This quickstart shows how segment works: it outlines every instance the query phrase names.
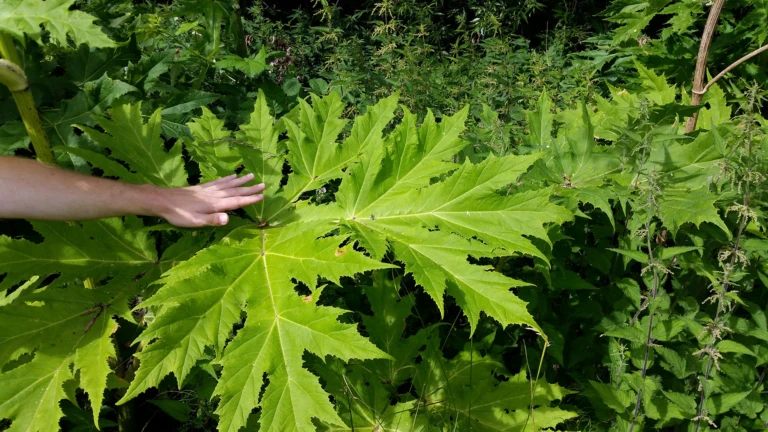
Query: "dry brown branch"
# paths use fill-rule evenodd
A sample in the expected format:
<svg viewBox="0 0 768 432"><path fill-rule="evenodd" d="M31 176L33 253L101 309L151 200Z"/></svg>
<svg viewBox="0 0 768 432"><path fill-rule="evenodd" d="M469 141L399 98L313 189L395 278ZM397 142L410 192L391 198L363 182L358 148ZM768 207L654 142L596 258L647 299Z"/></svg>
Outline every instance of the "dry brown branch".
<svg viewBox="0 0 768 432"><path fill-rule="evenodd" d="M701 92L703 88L706 71L706 66L707 58L711 43L725 0L716 0L711 8L702 37L697 58L692 90L692 96L691 105L700 105L703 94L696 92ZM697 122L698 114L696 113L687 119L685 132L689 133L694 130Z"/></svg>
<svg viewBox="0 0 768 432"><path fill-rule="evenodd" d="M765 51L768 51L768 45L765 45L744 56L727 67L711 80L707 84L700 92L694 90L693 93L701 94L702 95L706 93L710 87L726 74L735 68L742 63L759 54Z"/></svg>

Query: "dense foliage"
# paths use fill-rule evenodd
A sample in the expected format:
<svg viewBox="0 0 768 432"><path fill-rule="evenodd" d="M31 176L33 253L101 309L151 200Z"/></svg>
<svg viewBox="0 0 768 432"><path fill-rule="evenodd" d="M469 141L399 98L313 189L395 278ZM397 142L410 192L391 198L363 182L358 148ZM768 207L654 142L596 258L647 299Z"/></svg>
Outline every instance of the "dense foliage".
<svg viewBox="0 0 768 432"><path fill-rule="evenodd" d="M227 227L182 230L152 217L128 217L82 222L0 221L0 430L371 431L471 430L704 431L762 431L768 427L768 235L765 215L768 144L764 82L768 54L754 57L711 86L695 106L690 93L699 43L712 3L687 0L585 2L395 0L282 4L247 1L7 0L0 4L0 53L23 68L57 165L91 175L168 187L192 185L237 172L250 172L267 185L265 201L232 213ZM709 57L710 77L767 41L766 2L745 0L724 5ZM0 87L0 155L41 156L16 105L18 95ZM695 130L686 133L685 119L698 114Z"/></svg>

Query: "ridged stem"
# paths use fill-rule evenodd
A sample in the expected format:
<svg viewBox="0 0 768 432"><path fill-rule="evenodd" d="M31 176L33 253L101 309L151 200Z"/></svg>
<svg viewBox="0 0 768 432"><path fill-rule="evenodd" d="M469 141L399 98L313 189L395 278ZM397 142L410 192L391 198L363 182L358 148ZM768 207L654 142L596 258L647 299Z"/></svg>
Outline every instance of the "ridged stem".
<svg viewBox="0 0 768 432"><path fill-rule="evenodd" d="M0 57L18 65L21 65L22 63L14 44L13 40L9 34L0 31Z"/></svg>
<svg viewBox="0 0 768 432"><path fill-rule="evenodd" d="M0 54L3 58L0 62L0 83L6 86L11 92L31 141L38 160L49 165L56 165L56 160L45 132L33 99L26 76L20 66L20 60L12 39L6 34L0 32Z"/></svg>

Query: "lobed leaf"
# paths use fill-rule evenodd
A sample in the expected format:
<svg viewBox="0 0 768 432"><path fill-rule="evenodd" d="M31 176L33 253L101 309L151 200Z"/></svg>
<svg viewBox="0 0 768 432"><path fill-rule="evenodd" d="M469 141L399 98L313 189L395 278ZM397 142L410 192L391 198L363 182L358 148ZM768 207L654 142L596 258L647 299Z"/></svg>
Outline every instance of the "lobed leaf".
<svg viewBox="0 0 768 432"><path fill-rule="evenodd" d="M75 45L86 44L92 47L109 47L114 46L114 42L97 26L92 22L96 19L89 14L76 10L69 10L76 0L5 0L0 5L0 32L8 33L23 42L25 35L34 41L41 42L41 24L49 32L51 41L59 46L66 46L68 36L72 39Z"/></svg>

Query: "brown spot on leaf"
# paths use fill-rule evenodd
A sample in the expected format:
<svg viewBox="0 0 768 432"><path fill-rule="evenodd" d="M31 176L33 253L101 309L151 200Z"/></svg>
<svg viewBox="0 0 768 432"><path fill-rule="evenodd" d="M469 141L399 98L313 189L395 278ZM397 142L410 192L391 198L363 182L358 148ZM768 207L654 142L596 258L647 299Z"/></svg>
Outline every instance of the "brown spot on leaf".
<svg viewBox="0 0 768 432"><path fill-rule="evenodd" d="M344 247L336 250L335 255L337 257L343 256L347 251L346 252L346 247Z"/></svg>

